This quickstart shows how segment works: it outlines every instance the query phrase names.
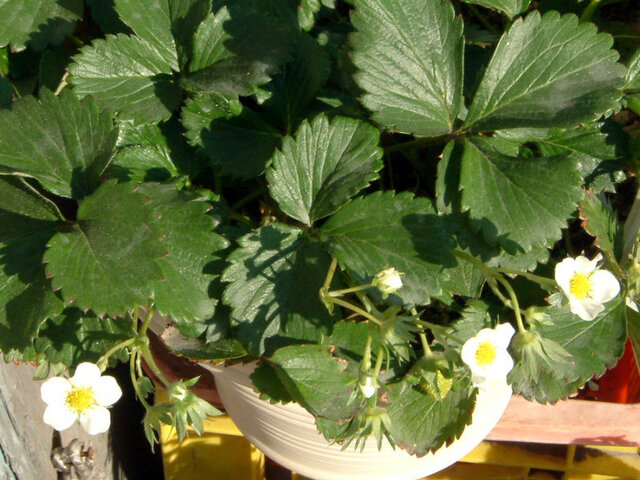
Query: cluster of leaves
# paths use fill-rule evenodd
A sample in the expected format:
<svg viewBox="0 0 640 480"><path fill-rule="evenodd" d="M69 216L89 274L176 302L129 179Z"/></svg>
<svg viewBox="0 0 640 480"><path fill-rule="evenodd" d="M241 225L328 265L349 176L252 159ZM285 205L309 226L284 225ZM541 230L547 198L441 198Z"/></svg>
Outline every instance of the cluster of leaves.
<svg viewBox="0 0 640 480"><path fill-rule="evenodd" d="M429 332L436 348L460 349L441 332L456 328L456 340L468 338L485 325L513 316L485 287L483 269L460 260L452 251L464 251L495 270L545 273L569 247L554 247L561 238L571 246L571 226L596 238L592 248L600 249L619 278L625 281L631 251L606 196L625 175L628 135L611 116L636 101L640 86L640 50L623 65L610 37L591 23L524 0L164 0L142 1L0 0L0 201L0 349L7 358L21 358L70 367L100 355L137 332L126 315L137 307L151 307L171 318L184 337L174 348L199 359L262 358L253 383L271 401L297 401L318 418L318 426L328 438L345 438L368 406L353 400L370 327L336 308L330 313L318 295L334 257L342 270L329 287L368 285L377 272L391 266L404 273L402 289L385 299L371 290L375 304L425 309L426 320L443 327ZM623 301L615 302L591 324L578 319L566 305L546 303L549 293L520 277L513 282L523 306L536 305L543 320L529 327L568 355L548 355L534 364L521 358L509 378L515 391L547 403L563 398L616 362L626 341L628 309ZM469 419L476 393L467 375L456 373L456 388L440 396L417 382L412 367L423 352L412 330L393 331L384 394L379 399L389 440L420 456L459 436Z"/></svg>

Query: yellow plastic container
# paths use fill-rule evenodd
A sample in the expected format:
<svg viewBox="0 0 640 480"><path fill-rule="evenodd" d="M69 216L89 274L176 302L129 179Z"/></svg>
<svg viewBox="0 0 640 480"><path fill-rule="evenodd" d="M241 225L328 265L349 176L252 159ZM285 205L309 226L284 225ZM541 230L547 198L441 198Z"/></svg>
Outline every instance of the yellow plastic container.
<svg viewBox="0 0 640 480"><path fill-rule="evenodd" d="M556 480L560 471L564 480L625 480L640 479L640 456L637 447L588 447L568 445L532 445L513 443L485 441L456 464L427 478L431 480ZM205 432L199 437L194 431L180 443L175 430L163 425L161 436L165 480L265 480L265 456L245 438L228 416L219 416L204 422ZM160 402L167 398L164 392L160 392L155 400ZM292 480L309 480L293 473Z"/></svg>

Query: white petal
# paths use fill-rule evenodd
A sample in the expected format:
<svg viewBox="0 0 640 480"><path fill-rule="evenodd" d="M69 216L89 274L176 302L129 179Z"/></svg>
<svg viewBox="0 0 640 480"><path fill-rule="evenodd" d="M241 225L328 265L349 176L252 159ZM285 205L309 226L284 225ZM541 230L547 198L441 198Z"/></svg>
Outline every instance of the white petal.
<svg viewBox="0 0 640 480"><path fill-rule="evenodd" d="M590 321L594 319L600 312L604 310L604 306L600 302L582 301L570 297L570 308L573 313L579 316L582 320Z"/></svg>
<svg viewBox="0 0 640 480"><path fill-rule="evenodd" d="M591 275L590 279L593 283L592 294L592 301L600 303L604 303L612 299L617 296L620 290L620 285L617 279L611 272L604 270L599 270Z"/></svg>
<svg viewBox="0 0 640 480"><path fill-rule="evenodd" d="M568 293L570 288L570 281L573 277L576 270L575 260L569 256L555 266L555 278L556 282L560 287L563 290Z"/></svg>
<svg viewBox="0 0 640 480"><path fill-rule="evenodd" d="M62 377L51 377L41 385L41 399L48 405L64 405L68 393L72 387L71 383L66 379Z"/></svg>
<svg viewBox="0 0 640 480"><path fill-rule="evenodd" d="M507 384L506 377L499 378L487 378L482 382L475 385L481 390L492 390L498 388L506 388Z"/></svg>
<svg viewBox="0 0 640 480"><path fill-rule="evenodd" d="M61 431L71 427L75 422L77 418L74 412L62 405L49 405L44 412L43 419L45 423L51 426L56 430Z"/></svg>
<svg viewBox="0 0 640 480"><path fill-rule="evenodd" d="M514 362L512 358L506 350L503 350L499 352L498 356L492 365L491 374L491 378L501 378L505 377L512 369L514 365Z"/></svg>
<svg viewBox="0 0 640 480"><path fill-rule="evenodd" d="M479 340L476 336L466 341L463 346L461 350L461 357L464 363L468 365L472 370L476 365L476 352L479 345Z"/></svg>
<svg viewBox="0 0 640 480"><path fill-rule="evenodd" d="M477 373L472 372L472 382L474 386L480 387L487 382L487 377L484 376Z"/></svg>
<svg viewBox="0 0 640 480"><path fill-rule="evenodd" d="M495 343L502 349L506 349L509 345L514 334L515 334L515 330L510 323L503 323L498 325L495 329L496 334L494 338Z"/></svg>
<svg viewBox="0 0 640 480"><path fill-rule="evenodd" d="M73 376L69 381L75 386L91 387L92 385L101 375L100 369L94 363L84 362L79 364Z"/></svg>
<svg viewBox="0 0 640 480"><path fill-rule="evenodd" d="M103 406L109 406L116 402L121 396L122 392L115 378L107 375L108 376L103 376L96 380L92 385L92 389L97 403Z"/></svg>
<svg viewBox="0 0 640 480"><path fill-rule="evenodd" d="M92 408L80 415L80 423L87 433L91 435L95 435L106 432L110 426L110 413L105 407L97 406Z"/></svg>
<svg viewBox="0 0 640 480"><path fill-rule="evenodd" d="M596 268L598 263L602 260L602 257L599 253L594 259L590 260L583 256L578 256L575 260L575 271L581 273L587 274L593 272Z"/></svg>

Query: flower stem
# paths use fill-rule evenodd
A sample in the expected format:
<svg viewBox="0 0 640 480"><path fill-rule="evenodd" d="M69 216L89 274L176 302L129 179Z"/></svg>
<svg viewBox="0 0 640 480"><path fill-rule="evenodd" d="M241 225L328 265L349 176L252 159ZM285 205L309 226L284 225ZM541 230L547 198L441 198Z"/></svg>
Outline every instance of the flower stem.
<svg viewBox="0 0 640 480"><path fill-rule="evenodd" d="M591 1L580 17L580 22L585 22L590 21L590 20L595 12L599 6L602 0L591 0Z"/></svg>
<svg viewBox="0 0 640 480"><path fill-rule="evenodd" d="M362 285L344 289L326 292L331 297L338 297L349 293L353 293L367 289L373 287L374 286L372 284Z"/></svg>
<svg viewBox="0 0 640 480"><path fill-rule="evenodd" d="M374 325L372 324L369 329L364 351L363 358L361 362L361 368L360 368L362 372L368 372L371 366L371 350L373 338Z"/></svg>
<svg viewBox="0 0 640 480"><path fill-rule="evenodd" d="M323 285L323 288L328 291L328 289L330 285L336 270L337 264L337 260L336 258L332 258L332 260Z"/></svg>
<svg viewBox="0 0 640 480"><path fill-rule="evenodd" d="M427 339L424 331L419 331L419 335L422 345L424 352L424 357L428 357L432 355L432 352Z"/></svg>
<svg viewBox="0 0 640 480"><path fill-rule="evenodd" d="M465 342L458 338L454 335L448 332L446 327L428 322L420 319L416 321L419 326L426 327L433 331L437 331L448 338L460 344L461 345L465 343Z"/></svg>
<svg viewBox="0 0 640 480"><path fill-rule="evenodd" d="M517 324L519 331L523 333L527 331L524 326L520 309L516 294L509 282L501 276L495 278L503 285L503 286L507 291L509 295L511 304L510 306L514 312L516 319Z"/></svg>
<svg viewBox="0 0 640 480"><path fill-rule="evenodd" d="M377 378L380 372L383 360L385 355L384 354L384 348L382 344L378 347L378 348L376 360L376 363L374 367L374 373L373 371L374 377L376 377Z"/></svg>
<svg viewBox="0 0 640 480"><path fill-rule="evenodd" d="M146 336L146 332L148 328L152 318L155 312L155 307L151 306L147 311L142 325L138 333L138 337L141 338L141 337Z"/></svg>
<svg viewBox="0 0 640 480"><path fill-rule="evenodd" d="M549 286L550 287L555 287L556 285L555 280L530 273L517 270L502 268L496 268L499 272L511 275L516 275L521 276L536 283L537 283L543 287Z"/></svg>
<svg viewBox="0 0 640 480"><path fill-rule="evenodd" d="M162 383L167 387L172 383L167 379L157 365L152 355L148 344L142 344L139 351L143 358L147 363L153 372Z"/></svg>
<svg viewBox="0 0 640 480"><path fill-rule="evenodd" d="M381 325L382 322L377 318L359 307L355 306L350 303L338 298L332 298L332 302L355 312L368 319L375 323L377 325Z"/></svg>
<svg viewBox="0 0 640 480"><path fill-rule="evenodd" d="M130 363L129 370L132 384L134 388L136 395L147 411L151 408L150 404L145 399L143 394L140 389L137 379L135 366L138 361L140 353L139 351L135 351L130 358Z"/></svg>
<svg viewBox="0 0 640 480"><path fill-rule="evenodd" d="M107 367L109 357L118 351L131 345L135 343L138 339L137 335L136 337L132 337L119 343L110 349L97 360L96 364L102 372Z"/></svg>

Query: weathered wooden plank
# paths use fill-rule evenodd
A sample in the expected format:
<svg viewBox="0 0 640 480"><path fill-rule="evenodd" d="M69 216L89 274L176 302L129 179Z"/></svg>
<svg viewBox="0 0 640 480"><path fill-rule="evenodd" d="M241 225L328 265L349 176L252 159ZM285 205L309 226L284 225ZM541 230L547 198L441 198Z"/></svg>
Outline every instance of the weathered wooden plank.
<svg viewBox="0 0 640 480"><path fill-rule="evenodd" d="M640 404L621 404L573 399L560 401L553 405L544 405L528 401L518 395L514 395L504 414L487 439L519 442L594 445L640 446Z"/></svg>
<svg viewBox="0 0 640 480"><path fill-rule="evenodd" d="M35 368L29 365L6 364L0 361L0 480L57 480L58 476L50 460L51 452L57 441L66 446L76 437L88 447L93 447L95 454L95 463L92 480L107 480L124 477L118 474L117 468L114 476L108 433L95 436L90 436L77 425L63 432L57 438L52 428L43 423L42 418L45 406L40 397L40 382L32 380Z"/></svg>

